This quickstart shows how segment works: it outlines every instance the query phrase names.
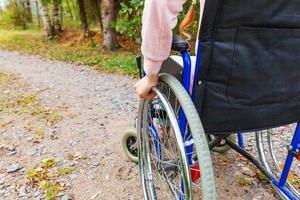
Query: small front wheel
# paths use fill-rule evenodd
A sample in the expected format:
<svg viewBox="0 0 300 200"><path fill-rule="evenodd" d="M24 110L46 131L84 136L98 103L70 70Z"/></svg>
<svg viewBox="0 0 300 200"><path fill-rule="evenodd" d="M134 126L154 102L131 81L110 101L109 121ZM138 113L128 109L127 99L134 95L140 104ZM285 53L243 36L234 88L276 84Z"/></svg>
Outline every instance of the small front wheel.
<svg viewBox="0 0 300 200"><path fill-rule="evenodd" d="M125 153L126 156L133 162L138 163L138 154L137 135L137 131L134 129L128 129L124 134L122 138L122 143L123 149Z"/></svg>
<svg viewBox="0 0 300 200"><path fill-rule="evenodd" d="M218 153L222 154L227 152L232 149L231 148L231 147L226 144L225 140L222 140L219 144L212 148L212 151ZM235 134L231 134L226 138L229 140L234 143L236 143L237 139ZM210 142L214 140L214 136L212 135L208 135L207 138L208 136L208 141Z"/></svg>

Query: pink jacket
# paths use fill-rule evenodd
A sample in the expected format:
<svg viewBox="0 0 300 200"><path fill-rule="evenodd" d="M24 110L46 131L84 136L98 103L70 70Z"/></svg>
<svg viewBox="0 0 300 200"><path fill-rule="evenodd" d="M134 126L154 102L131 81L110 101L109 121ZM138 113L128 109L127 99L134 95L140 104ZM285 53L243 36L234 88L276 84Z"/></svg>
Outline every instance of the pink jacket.
<svg viewBox="0 0 300 200"><path fill-rule="evenodd" d="M184 2L187 0L145 0L145 4L143 16L142 39L143 39L142 46L142 52L144 56L144 67L146 74L157 74L161 68L162 62L168 58L170 54L172 41L172 30L176 27L177 21L177 17L178 13L182 11Z"/></svg>

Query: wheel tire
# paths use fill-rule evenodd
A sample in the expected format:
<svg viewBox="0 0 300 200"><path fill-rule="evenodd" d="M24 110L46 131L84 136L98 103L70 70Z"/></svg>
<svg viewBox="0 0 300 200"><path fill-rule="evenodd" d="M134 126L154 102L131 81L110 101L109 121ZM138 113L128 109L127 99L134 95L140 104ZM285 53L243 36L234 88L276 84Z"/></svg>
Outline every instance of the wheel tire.
<svg viewBox="0 0 300 200"><path fill-rule="evenodd" d="M222 154L229 151L230 149L231 151L231 147L225 144L226 145L222 145L218 146L218 145L213 148L212 151L218 153ZM236 141L237 139L235 134L232 134L228 136L227 139L228 139L232 142L236 143Z"/></svg>
<svg viewBox="0 0 300 200"><path fill-rule="evenodd" d="M214 175L213 169L210 152L208 145L206 136L201 122L197 111L193 102L192 102L190 97L185 90L180 82L175 78L168 74L164 73L160 75L160 82L162 82L169 86L176 97L182 108L185 114L190 127L191 132L193 137L193 141L196 148L196 152L198 160L199 165L201 170L201 177L202 199L205 200L213 200L217 199L217 195L216 191ZM142 100L139 113L142 113L141 108L144 102ZM138 124L138 131L140 128L140 121Z"/></svg>
<svg viewBox="0 0 300 200"><path fill-rule="evenodd" d="M202 193L203 200L212 200L217 199L216 189L213 168L212 164L211 157L205 132L197 111L193 102L192 102L190 97L185 90L182 85L177 79L172 76L168 74L160 74L160 80L165 83L169 85L169 87L173 89L173 91L181 105L183 109L192 131L193 140L196 147L197 154L199 165L201 170L201 174L203 174L206 176L201 176L201 183L203 190L202 189L203 195Z"/></svg>
<svg viewBox="0 0 300 200"><path fill-rule="evenodd" d="M131 142L127 140L134 138L135 138L135 142L137 143L137 131L134 129L129 129L127 130L126 130L122 138L122 145L124 152L128 159L135 163L138 163L138 156L137 152L135 155L129 148L130 148L129 146L129 142ZM137 146L136 147L137 149Z"/></svg>
<svg viewBox="0 0 300 200"><path fill-rule="evenodd" d="M282 154L282 152L285 152L290 145L295 134L288 133L291 131L292 133L296 131L297 127L292 124L288 125L289 129L286 129L282 132L276 129L278 128L263 130L264 131L259 131L255 133L256 139L256 143L259 159L263 167L271 174L272 174L275 179L279 179L282 175L283 166L280 165L285 163L287 154ZM293 178L287 178L285 185L293 195L295 195L296 199L300 199L300 190L297 183L292 181ZM300 166L299 162L294 161L288 173L288 177L293 175L298 176L294 173L298 171ZM290 199L276 186L272 184L275 190L279 196L283 199ZM285 137L279 137L283 135Z"/></svg>

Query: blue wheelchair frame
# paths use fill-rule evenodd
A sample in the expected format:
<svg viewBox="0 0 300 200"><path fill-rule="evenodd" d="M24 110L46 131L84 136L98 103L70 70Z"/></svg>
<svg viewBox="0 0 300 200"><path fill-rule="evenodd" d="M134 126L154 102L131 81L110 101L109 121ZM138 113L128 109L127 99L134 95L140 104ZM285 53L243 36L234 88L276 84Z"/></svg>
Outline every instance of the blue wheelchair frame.
<svg viewBox="0 0 300 200"><path fill-rule="evenodd" d="M290 200L297 200L297 198L285 185L287 181L288 175L295 157L299 153L300 149L300 122L298 122L291 144L283 170L280 179L278 180L263 167L258 161L245 150L244 145L244 141L242 133L238 133L238 146L225 138L227 144L240 154L244 156L248 159L259 169L267 176L271 184L272 184L283 194ZM183 50L181 54L183 61L182 84L186 91L191 97L194 102L195 96L194 87L190 94L190 80L192 63L191 62L191 58L188 50ZM192 165L193 163L192 157L193 147L193 139L190 134L187 142L186 137L186 131L187 120L185 114L181 108L179 111L179 125L182 137L186 145L186 152L189 164ZM150 131L154 139L155 155L156 159L160 160L161 159L159 139L159 135L156 129L152 123ZM193 85L196 84L202 84L200 83L196 83L196 78L201 69L200 68L200 43L198 46L195 70L194 81ZM181 192L179 195L180 199L184 199L181 193L185 194L184 193L183 182L181 185Z"/></svg>

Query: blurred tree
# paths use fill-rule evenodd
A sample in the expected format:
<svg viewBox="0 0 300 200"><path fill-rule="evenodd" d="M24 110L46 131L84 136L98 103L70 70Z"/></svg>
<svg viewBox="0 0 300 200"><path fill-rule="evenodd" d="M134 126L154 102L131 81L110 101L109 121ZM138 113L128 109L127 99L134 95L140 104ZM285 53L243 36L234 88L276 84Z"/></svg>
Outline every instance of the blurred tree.
<svg viewBox="0 0 300 200"><path fill-rule="evenodd" d="M8 29L14 28L12 29L16 28L19 29L19 28L23 29L27 29L24 6L23 6L22 2L21 2L17 0L9 0L7 5L1 16L0 21L1 26L2 26L5 28L10 28Z"/></svg>
<svg viewBox="0 0 300 200"><path fill-rule="evenodd" d="M28 22L32 22L32 18L31 5L30 0L24 0L25 15L27 23Z"/></svg>
<svg viewBox="0 0 300 200"><path fill-rule="evenodd" d="M93 0L94 3L96 7L95 6L96 10L98 19L101 30L103 30L102 22L101 11L101 7L99 5L99 1L97 0ZM101 3L101 0L100 1Z"/></svg>
<svg viewBox="0 0 300 200"><path fill-rule="evenodd" d="M75 20L76 19L73 15L72 10L70 6L69 0L64 1L66 2L67 7L66 11L67 10L69 15L70 15L71 18Z"/></svg>
<svg viewBox="0 0 300 200"><path fill-rule="evenodd" d="M53 30L55 34L58 34L62 32L62 27L61 22L60 11L59 6L60 8L60 2L61 4L60 0L53 0L52 3L52 12Z"/></svg>
<svg viewBox="0 0 300 200"><path fill-rule="evenodd" d="M128 1L123 1L120 3L119 16L118 20L115 24L115 26L118 32L128 37L133 38L136 43L140 43L141 42L141 38L142 20L142 16L144 4L144 1L138 0L126 0Z"/></svg>
<svg viewBox="0 0 300 200"><path fill-rule="evenodd" d="M78 0L79 12L80 16L81 26L84 32L84 37L90 37L90 34L89 27L86 15L85 6L84 0Z"/></svg>
<svg viewBox="0 0 300 200"><path fill-rule="evenodd" d="M7 0L7 6L2 12L0 19L0 27L9 29L13 28L22 29L44 26L44 31L49 38L52 38L56 35L61 33L63 27L66 29L77 30L82 29L85 37L89 37L95 27L100 27L102 32L103 38L102 47L109 49L113 49L119 46L117 39L117 34L130 38L137 43L141 42L140 34L142 25L142 16L144 4L144 0ZM189 31L196 38L198 27L196 19ZM181 21L189 8L189 1L184 6L184 10L179 16L179 21ZM38 23L38 26L34 26L34 23ZM176 28L175 31L179 32Z"/></svg>
<svg viewBox="0 0 300 200"><path fill-rule="evenodd" d="M113 49L119 47L118 41L117 40L117 36L115 27L113 26L113 22L116 21L118 16L119 2L118 0L101 0L101 9L103 32L103 47L109 49Z"/></svg>
<svg viewBox="0 0 300 200"><path fill-rule="evenodd" d="M54 34L53 27L50 20L48 6L48 0L40 0L41 12L42 19L43 21L44 29L48 38L51 39L53 38Z"/></svg>
<svg viewBox="0 0 300 200"><path fill-rule="evenodd" d="M41 26L40 13L39 9L40 11L39 6L39 5L38 1L35 1L36 16L37 17L38 27L39 29Z"/></svg>

